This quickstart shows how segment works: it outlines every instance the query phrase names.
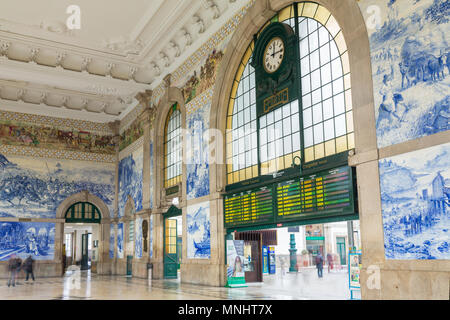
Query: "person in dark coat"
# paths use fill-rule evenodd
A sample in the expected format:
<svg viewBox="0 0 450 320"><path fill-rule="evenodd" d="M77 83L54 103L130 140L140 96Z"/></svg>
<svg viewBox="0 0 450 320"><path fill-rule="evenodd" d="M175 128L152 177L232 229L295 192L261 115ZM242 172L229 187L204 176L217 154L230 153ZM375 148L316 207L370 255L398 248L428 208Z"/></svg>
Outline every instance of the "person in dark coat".
<svg viewBox="0 0 450 320"><path fill-rule="evenodd" d="M320 251L316 257L316 265L318 272L318 277L321 278L322 278L323 274L323 258Z"/></svg>
<svg viewBox="0 0 450 320"><path fill-rule="evenodd" d="M8 288L12 284L13 287L15 287L15 281L17 272L19 271L22 263L22 260L14 254L12 254L8 262L9 277L8 284Z"/></svg>
<svg viewBox="0 0 450 320"><path fill-rule="evenodd" d="M34 260L33 260L31 255L30 254L24 262L23 267L24 271L25 269L26 275L26 280L24 281L28 281L29 276L31 273L31 277L34 282L35 280L33 270L33 266Z"/></svg>

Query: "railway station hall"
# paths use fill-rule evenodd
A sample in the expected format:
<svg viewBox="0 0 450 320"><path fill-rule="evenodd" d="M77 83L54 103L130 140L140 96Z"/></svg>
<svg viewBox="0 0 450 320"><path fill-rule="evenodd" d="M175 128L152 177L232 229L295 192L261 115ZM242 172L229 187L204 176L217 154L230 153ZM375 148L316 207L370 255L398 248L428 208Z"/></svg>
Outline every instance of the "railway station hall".
<svg viewBox="0 0 450 320"><path fill-rule="evenodd" d="M98 0L0 0L0 300L342 300L450 300L450 6L447 0Z"/></svg>

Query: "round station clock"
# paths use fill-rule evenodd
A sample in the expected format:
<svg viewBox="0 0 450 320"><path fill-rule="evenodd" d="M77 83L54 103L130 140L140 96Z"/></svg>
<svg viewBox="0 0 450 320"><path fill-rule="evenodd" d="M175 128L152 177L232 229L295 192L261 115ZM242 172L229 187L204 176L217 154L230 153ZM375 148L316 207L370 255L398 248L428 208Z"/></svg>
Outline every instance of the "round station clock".
<svg viewBox="0 0 450 320"><path fill-rule="evenodd" d="M268 73L273 73L277 71L281 65L283 61L285 54L285 46L283 40L279 37L273 37L268 43L265 49L263 59L264 59L263 64L264 70Z"/></svg>
<svg viewBox="0 0 450 320"><path fill-rule="evenodd" d="M290 25L278 22L273 22L267 26L258 34L253 35L255 44L251 64L255 69L256 95L257 115L260 116L297 98L299 90L299 79L297 70L298 66L298 38Z"/></svg>

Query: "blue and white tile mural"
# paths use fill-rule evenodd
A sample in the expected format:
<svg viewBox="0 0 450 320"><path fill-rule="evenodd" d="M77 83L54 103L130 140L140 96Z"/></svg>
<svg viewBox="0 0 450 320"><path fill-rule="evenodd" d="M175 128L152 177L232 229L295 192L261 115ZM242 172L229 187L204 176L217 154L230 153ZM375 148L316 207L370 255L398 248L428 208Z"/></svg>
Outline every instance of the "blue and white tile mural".
<svg viewBox="0 0 450 320"><path fill-rule="evenodd" d="M119 223L117 226L117 258L121 259L124 258L124 225L123 223Z"/></svg>
<svg viewBox="0 0 450 320"><path fill-rule="evenodd" d="M384 230L385 254L387 259L450 259L450 143L443 145L400 155L379 161L383 224Z"/></svg>
<svg viewBox="0 0 450 320"><path fill-rule="evenodd" d="M6 156L0 154L0 217L41 218L55 218L57 209L64 200L75 194L85 190L98 197L108 206L109 210L113 213L113 201L115 193L114 182L115 171L114 164L97 163L82 161L30 158Z"/></svg>
<svg viewBox="0 0 450 320"><path fill-rule="evenodd" d="M119 186L118 211L119 217L123 217L125 206L129 195L133 199L135 207L135 212L142 210L142 193L143 171L143 148L141 147L128 156L123 159L119 162Z"/></svg>
<svg viewBox="0 0 450 320"><path fill-rule="evenodd" d="M363 0L358 3L367 22L370 43L374 89L374 97L378 146L383 147L422 137L450 129L449 89L450 83L450 53L449 41L450 3L445 0L412 0L408 1L394 0Z"/></svg>
<svg viewBox="0 0 450 320"><path fill-rule="evenodd" d="M209 201L187 207L187 224L186 228L187 232L187 259L210 259L211 257L210 221L210 208Z"/></svg>
<svg viewBox="0 0 450 320"><path fill-rule="evenodd" d="M149 257L152 258L153 258L153 215L150 216L149 231Z"/></svg>
<svg viewBox="0 0 450 320"><path fill-rule="evenodd" d="M143 219L139 217L136 219L135 226L135 258L142 258L143 252L143 242L142 225Z"/></svg>
<svg viewBox="0 0 450 320"><path fill-rule="evenodd" d="M0 261L7 261L11 255L15 254L23 260L27 258L30 254L35 260L54 260L55 223L23 222L0 222Z"/></svg>
<svg viewBox="0 0 450 320"><path fill-rule="evenodd" d="M111 224L110 227L110 234L109 251L109 256L112 260L114 258L114 254L115 238L115 225Z"/></svg>
<svg viewBox="0 0 450 320"><path fill-rule="evenodd" d="M209 128L210 104L209 103L186 115L186 129L188 130L189 134L186 145L187 149L186 156L186 163L187 179L186 183L187 193L187 199L189 200L209 195L209 159L208 155L209 151L208 142L208 138L204 136Z"/></svg>
<svg viewBox="0 0 450 320"><path fill-rule="evenodd" d="M154 178L154 174L153 169L154 165L153 160L154 162L154 157L153 142L151 142L150 145L150 209L154 208L153 207L153 200L154 186L153 182Z"/></svg>

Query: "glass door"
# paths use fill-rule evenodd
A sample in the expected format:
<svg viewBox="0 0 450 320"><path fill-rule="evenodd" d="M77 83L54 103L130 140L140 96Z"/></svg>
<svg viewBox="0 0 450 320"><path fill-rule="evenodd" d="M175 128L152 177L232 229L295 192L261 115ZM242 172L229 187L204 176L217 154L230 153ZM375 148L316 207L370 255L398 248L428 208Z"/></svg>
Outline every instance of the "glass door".
<svg viewBox="0 0 450 320"><path fill-rule="evenodd" d="M178 255L177 250L178 252L177 239L177 219L165 219L164 234L164 278L169 279L177 279L178 259Z"/></svg>
<svg viewBox="0 0 450 320"><path fill-rule="evenodd" d="M337 237L336 240L337 246L337 250L340 257L340 264L342 265L346 265L346 252L345 237Z"/></svg>
<svg viewBox="0 0 450 320"><path fill-rule="evenodd" d="M89 264L88 246L89 234L85 233L86 234L82 234L82 250L81 255L82 253L81 264L81 270L85 270L89 269Z"/></svg>

